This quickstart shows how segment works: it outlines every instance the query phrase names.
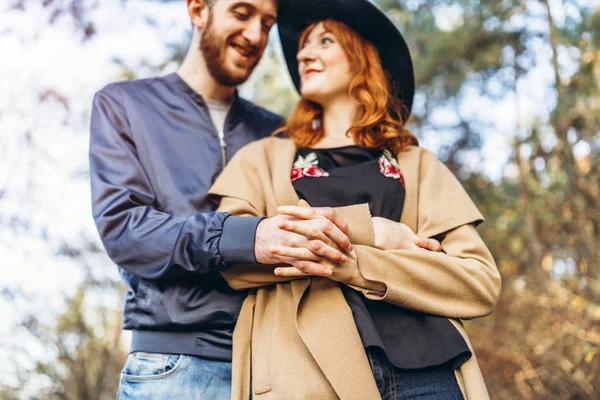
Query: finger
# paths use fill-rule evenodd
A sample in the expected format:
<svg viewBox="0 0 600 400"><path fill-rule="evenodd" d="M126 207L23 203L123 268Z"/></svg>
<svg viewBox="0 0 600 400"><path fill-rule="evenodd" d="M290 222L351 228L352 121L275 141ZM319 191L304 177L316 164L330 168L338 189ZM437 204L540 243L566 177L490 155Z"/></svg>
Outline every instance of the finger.
<svg viewBox="0 0 600 400"><path fill-rule="evenodd" d="M306 273L301 271L298 269L294 267L280 267L275 269L274 273L278 276L293 277L303 277L314 276L316 275Z"/></svg>
<svg viewBox="0 0 600 400"><path fill-rule="evenodd" d="M299 219L306 220L320 219L322 222L321 231L327 235L332 240L341 248L347 251L352 251L352 246L348 237L339 227L326 217L313 208L294 206L280 206L277 211L281 214L291 216ZM337 215L333 209L329 213L334 219L333 214ZM338 214L339 223L345 223ZM344 230L348 231L348 227L346 225Z"/></svg>
<svg viewBox="0 0 600 400"><path fill-rule="evenodd" d="M346 235L349 236L349 228L345 221L341 217L332 207L312 207L304 200L300 200L297 206L280 206L278 209L278 213L306 220L310 219L325 218L332 222L336 226Z"/></svg>
<svg viewBox="0 0 600 400"><path fill-rule="evenodd" d="M414 238L414 243L421 248L436 252L442 251L441 250L441 243L438 241L434 239L419 237Z"/></svg>
<svg viewBox="0 0 600 400"><path fill-rule="evenodd" d="M351 236L349 227L345 221L342 218L333 208L329 207L316 207L312 209L322 215L329 220L341 230L347 237Z"/></svg>
<svg viewBox="0 0 600 400"><path fill-rule="evenodd" d="M344 263L348 261L347 256L340 251L329 246L319 240L310 240L301 247L271 246L271 253L280 256L298 259L298 260L317 261L321 261L322 258L334 263Z"/></svg>
<svg viewBox="0 0 600 400"><path fill-rule="evenodd" d="M327 219L324 219L317 222L320 226L319 229L330 239L334 241L339 248L344 249L349 252L352 251L353 248L347 235L337 226Z"/></svg>
<svg viewBox="0 0 600 400"><path fill-rule="evenodd" d="M270 246L270 253L281 257L285 257L299 260L312 261L319 262L320 258L308 249L304 247L291 247L276 245Z"/></svg>
<svg viewBox="0 0 600 400"><path fill-rule="evenodd" d="M306 200L302 199L300 201L299 199L298 206L303 207L307 207L305 208L311 207L309 203Z"/></svg>
<svg viewBox="0 0 600 400"><path fill-rule="evenodd" d="M315 211L312 207L298 206L281 206L277 208L279 213L297 218L306 220L318 218L323 218L323 216Z"/></svg>
<svg viewBox="0 0 600 400"><path fill-rule="evenodd" d="M310 240L311 239L321 240L331 247L335 247L336 245L331 239L320 230L308 224L303 220L297 222L289 220L283 220L278 222L278 228L286 231L300 235Z"/></svg>
<svg viewBox="0 0 600 400"><path fill-rule="evenodd" d="M332 267L324 265L320 263L309 261L296 261L292 262L292 266L298 270L308 275L319 276L324 276L328 277L332 275L333 271Z"/></svg>
<svg viewBox="0 0 600 400"><path fill-rule="evenodd" d="M280 276L310 276L310 275L303 272L294 267L279 267L274 270L275 275Z"/></svg>

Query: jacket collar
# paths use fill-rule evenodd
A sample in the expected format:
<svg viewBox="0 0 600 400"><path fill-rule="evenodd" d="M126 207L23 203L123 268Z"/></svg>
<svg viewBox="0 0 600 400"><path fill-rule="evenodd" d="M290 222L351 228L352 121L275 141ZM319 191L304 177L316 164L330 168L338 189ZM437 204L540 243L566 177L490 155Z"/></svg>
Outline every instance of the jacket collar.
<svg viewBox="0 0 600 400"><path fill-rule="evenodd" d="M202 95L189 86L176 72L174 72L164 76L164 80L169 84L181 91L193 99L195 103L199 104L206 108L206 103ZM240 121L243 114L244 104L243 99L240 98L238 90L235 89L231 107L225 123L226 131L231 131Z"/></svg>

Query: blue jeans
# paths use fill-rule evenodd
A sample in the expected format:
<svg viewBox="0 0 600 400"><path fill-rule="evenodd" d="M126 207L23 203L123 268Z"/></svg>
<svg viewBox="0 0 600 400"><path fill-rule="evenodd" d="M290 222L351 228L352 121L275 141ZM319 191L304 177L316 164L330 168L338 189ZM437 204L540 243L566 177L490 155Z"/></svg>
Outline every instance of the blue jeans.
<svg viewBox="0 0 600 400"><path fill-rule="evenodd" d="M209 360L193 356L137 352L130 354L122 371L117 400L125 400L176 399L180 400L197 399L230 399L231 389L231 362Z"/></svg>
<svg viewBox="0 0 600 400"><path fill-rule="evenodd" d="M411 399L428 400L464 400L452 369L446 366L425 368L426 369L413 370L401 369L396 367L390 363L382 350L375 348L369 348L367 353L376 382L383 400L394 400L398 399L407 400Z"/></svg>

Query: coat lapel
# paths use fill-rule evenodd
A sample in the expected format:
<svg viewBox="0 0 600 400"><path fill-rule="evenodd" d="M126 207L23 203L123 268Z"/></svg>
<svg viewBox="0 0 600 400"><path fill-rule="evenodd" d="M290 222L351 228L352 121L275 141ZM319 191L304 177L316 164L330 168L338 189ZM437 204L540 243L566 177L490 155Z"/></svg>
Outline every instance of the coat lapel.
<svg viewBox="0 0 600 400"><path fill-rule="evenodd" d="M405 200L400 221L410 227L414 232L418 232L418 224L417 220L418 206L418 192L419 182L420 152L418 147L410 146L397 154L397 161L404 179L405 185Z"/></svg>
<svg viewBox="0 0 600 400"><path fill-rule="evenodd" d="M375 381L361 340L353 320L352 313L337 283L326 278L312 278L309 291L307 286L302 289L303 295L298 293L294 296L296 305L298 331L303 341L336 393L340 399L376 399L380 398L378 389ZM344 352L332 354L332 350L338 348L340 343L344 343ZM352 368L345 368L339 366L352 366ZM301 289L301 284L296 285Z"/></svg>
<svg viewBox="0 0 600 400"><path fill-rule="evenodd" d="M278 205L297 205L299 199L292 184L290 176L297 148L294 142L289 139L274 139L278 144L271 151L274 162L272 163L273 169L271 172L274 191Z"/></svg>

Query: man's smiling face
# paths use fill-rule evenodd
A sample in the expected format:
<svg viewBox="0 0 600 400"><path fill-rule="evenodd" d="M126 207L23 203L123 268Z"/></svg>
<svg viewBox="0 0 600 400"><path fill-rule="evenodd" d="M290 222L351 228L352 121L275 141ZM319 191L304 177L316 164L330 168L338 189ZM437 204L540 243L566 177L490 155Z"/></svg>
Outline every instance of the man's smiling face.
<svg viewBox="0 0 600 400"><path fill-rule="evenodd" d="M216 0L211 8L206 28L202 32L200 47L210 73L219 84L232 87L237 86L246 81L260 60L268 41L269 31L275 23L277 9L275 0Z"/></svg>

